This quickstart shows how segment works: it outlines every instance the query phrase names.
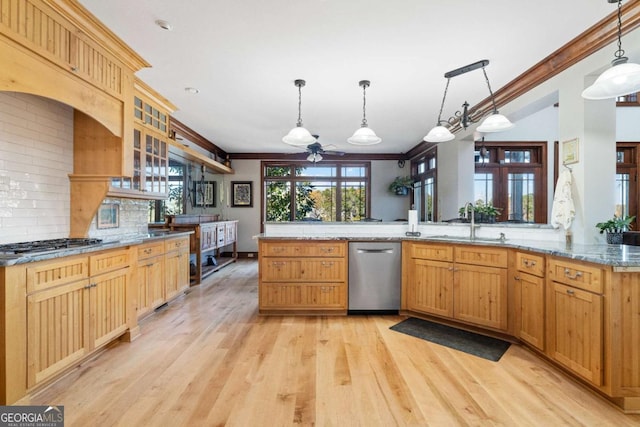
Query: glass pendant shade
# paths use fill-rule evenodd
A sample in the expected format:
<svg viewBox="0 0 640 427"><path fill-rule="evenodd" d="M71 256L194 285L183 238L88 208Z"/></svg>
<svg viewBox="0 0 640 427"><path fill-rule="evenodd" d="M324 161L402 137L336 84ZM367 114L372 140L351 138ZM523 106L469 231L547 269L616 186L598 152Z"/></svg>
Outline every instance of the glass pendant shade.
<svg viewBox="0 0 640 427"><path fill-rule="evenodd" d="M321 154L317 153L311 153L307 158L307 160L314 163L317 162L321 161L323 158Z"/></svg>
<svg viewBox="0 0 640 427"><path fill-rule="evenodd" d="M488 133L506 131L516 126L508 120L504 115L495 112L489 116L475 129L479 132Z"/></svg>
<svg viewBox="0 0 640 427"><path fill-rule="evenodd" d="M621 63L611 67L602 73L591 86L585 89L582 93L582 97L589 100L598 100L614 98L633 93L640 92L640 65L633 63Z"/></svg>
<svg viewBox="0 0 640 427"><path fill-rule="evenodd" d="M351 137L347 139L347 142L356 145L372 145L380 143L382 139L376 135L374 131L365 125L355 131Z"/></svg>
<svg viewBox="0 0 640 427"><path fill-rule="evenodd" d="M449 131L449 129L443 126L439 125L430 130L427 135L422 139L427 142L432 142L434 143L452 141L455 137L455 135Z"/></svg>
<svg viewBox="0 0 640 427"><path fill-rule="evenodd" d="M282 138L282 141L289 145L298 146L305 146L315 142L315 139L310 133L307 129L301 126L297 126L290 131L287 135Z"/></svg>

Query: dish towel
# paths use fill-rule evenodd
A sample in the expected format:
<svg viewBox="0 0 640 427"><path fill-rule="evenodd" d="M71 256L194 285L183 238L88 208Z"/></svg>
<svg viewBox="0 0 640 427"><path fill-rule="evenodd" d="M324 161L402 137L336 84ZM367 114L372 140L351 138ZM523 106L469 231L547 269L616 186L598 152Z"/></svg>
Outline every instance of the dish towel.
<svg viewBox="0 0 640 427"><path fill-rule="evenodd" d="M575 216L575 209L572 197L572 172L564 170L560 175L556 186L552 208L551 219L551 224L554 228L558 228L562 225L565 230L569 229Z"/></svg>

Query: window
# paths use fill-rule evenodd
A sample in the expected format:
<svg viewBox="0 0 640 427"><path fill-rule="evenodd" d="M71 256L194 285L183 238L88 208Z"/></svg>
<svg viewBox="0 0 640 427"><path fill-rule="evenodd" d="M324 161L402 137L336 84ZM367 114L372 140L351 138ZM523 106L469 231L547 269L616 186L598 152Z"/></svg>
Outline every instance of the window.
<svg viewBox="0 0 640 427"><path fill-rule="evenodd" d="M263 162L263 198L264 220L280 222L293 221L361 221L369 217L370 163L327 163L311 164L307 162Z"/></svg>
<svg viewBox="0 0 640 427"><path fill-rule="evenodd" d="M640 143L626 142L619 142L616 146L616 157L615 208L615 216L637 215L637 201L639 196L638 191L637 179L638 147ZM636 227L636 223L632 224L634 230Z"/></svg>
<svg viewBox="0 0 640 427"><path fill-rule="evenodd" d="M148 222L164 222L166 215L176 215L184 213L184 174L185 168L183 164L169 161L169 181L168 186L169 188L167 200L151 200L149 203L149 213Z"/></svg>
<svg viewBox="0 0 640 427"><path fill-rule="evenodd" d="M546 142L477 142L475 149L474 203L491 204L502 211L498 219L502 221L547 223L546 170Z"/></svg>
<svg viewBox="0 0 640 427"><path fill-rule="evenodd" d="M436 164L436 149L431 150L425 156L412 162L412 167L414 171L414 176L418 176L414 186L414 197L413 201L414 207L418 212L419 221L437 221L436 190L436 177L437 173Z"/></svg>

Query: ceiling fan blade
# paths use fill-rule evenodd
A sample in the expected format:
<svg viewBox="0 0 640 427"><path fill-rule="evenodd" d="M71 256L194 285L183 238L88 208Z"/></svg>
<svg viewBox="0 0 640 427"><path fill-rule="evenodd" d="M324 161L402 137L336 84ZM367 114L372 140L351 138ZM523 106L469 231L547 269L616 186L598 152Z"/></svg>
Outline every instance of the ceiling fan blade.
<svg viewBox="0 0 640 427"><path fill-rule="evenodd" d="M324 150L323 153L324 154L332 155L341 156L345 155L345 152L340 151L328 150Z"/></svg>
<svg viewBox="0 0 640 427"><path fill-rule="evenodd" d="M336 145L332 144L327 144L322 146L323 150L325 150L325 153L328 150L336 150L338 147Z"/></svg>

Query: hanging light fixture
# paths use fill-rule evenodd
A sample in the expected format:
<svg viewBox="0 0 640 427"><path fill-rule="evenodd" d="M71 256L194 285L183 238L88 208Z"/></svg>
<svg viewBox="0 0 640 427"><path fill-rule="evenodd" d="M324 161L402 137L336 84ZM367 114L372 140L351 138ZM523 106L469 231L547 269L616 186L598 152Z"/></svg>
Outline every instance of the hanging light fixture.
<svg viewBox="0 0 640 427"><path fill-rule="evenodd" d="M363 119L360 128L355 131L353 135L349 138L347 140L348 143L356 145L372 145L380 143L382 139L376 135L374 131L368 127L366 116L366 88L370 86L370 81L366 80L363 80L358 83L363 89Z"/></svg>
<svg viewBox="0 0 640 427"><path fill-rule="evenodd" d="M314 152L310 154L309 155L307 158L308 161L315 163L320 161L324 158L323 157L320 153L316 152Z"/></svg>
<svg viewBox="0 0 640 427"><path fill-rule="evenodd" d="M482 69L492 102L493 110L492 114L485 118L483 122L478 126L476 130L484 133L499 132L508 130L516 126L508 120L504 115L499 114L496 105L495 100L484 65L483 64Z"/></svg>
<svg viewBox="0 0 640 427"><path fill-rule="evenodd" d="M441 117L447 93L450 81L450 78L447 78L447 82L442 100L437 122L437 125L429 131L427 135L423 139L424 141L429 142L437 143L441 142L445 142L453 140L455 136L448 128L442 125Z"/></svg>
<svg viewBox="0 0 640 427"><path fill-rule="evenodd" d="M617 33L618 49L615 53L615 57L612 61L612 67L603 72L592 85L585 89L582 93L582 97L589 100L598 100L614 98L636 92L640 92L640 65L633 63L628 63L628 58L624 56L625 52L622 48L622 41L621 43L622 31L621 0L606 0L610 3L618 3L617 23L618 29Z"/></svg>
<svg viewBox="0 0 640 427"><path fill-rule="evenodd" d="M306 128L303 127L301 116L301 88L306 84L305 80L299 79L294 81L295 86L298 87L299 96L298 97L298 118L296 126L285 136L282 139L284 143L295 146L305 146L314 142L315 139Z"/></svg>

